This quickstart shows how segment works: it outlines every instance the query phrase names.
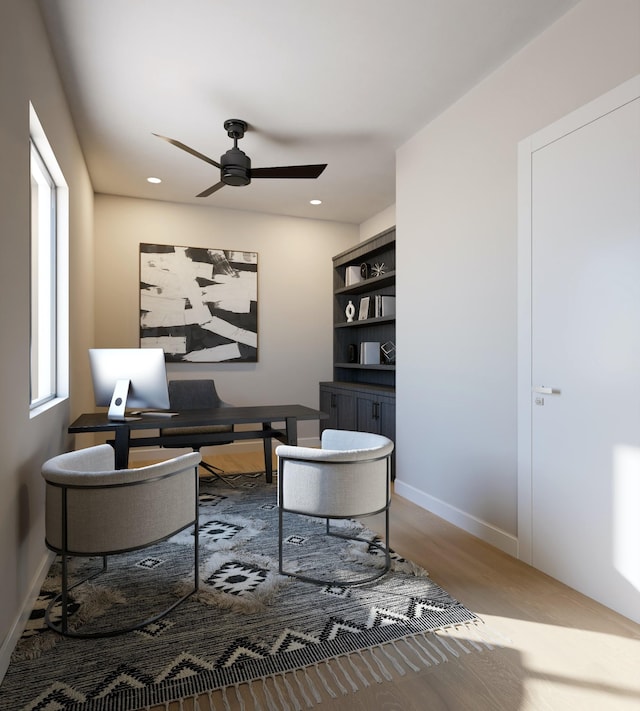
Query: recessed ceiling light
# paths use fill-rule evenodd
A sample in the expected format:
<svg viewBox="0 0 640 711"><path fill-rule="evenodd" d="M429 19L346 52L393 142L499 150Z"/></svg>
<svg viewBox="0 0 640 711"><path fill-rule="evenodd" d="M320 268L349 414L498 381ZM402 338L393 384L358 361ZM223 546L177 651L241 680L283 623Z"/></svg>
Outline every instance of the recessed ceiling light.
<svg viewBox="0 0 640 711"><path fill-rule="evenodd" d="M322 201L318 199L312 199L311 201L310 199L310 204L314 205L318 205L322 204Z"/></svg>
<svg viewBox="0 0 640 711"><path fill-rule="evenodd" d="M149 183L158 184L162 182L163 181L159 178L155 177L148 177L147 180Z"/></svg>

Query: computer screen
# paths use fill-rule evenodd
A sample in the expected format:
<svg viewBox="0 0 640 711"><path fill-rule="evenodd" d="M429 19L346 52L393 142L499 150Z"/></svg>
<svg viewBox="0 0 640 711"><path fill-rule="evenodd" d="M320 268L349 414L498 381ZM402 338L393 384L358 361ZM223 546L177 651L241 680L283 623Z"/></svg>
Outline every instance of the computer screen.
<svg viewBox="0 0 640 711"><path fill-rule="evenodd" d="M96 406L109 406L109 419L123 420L125 416L125 408L150 409L169 409L169 399L164 352L162 348L108 348L104 349L89 349L89 356Z"/></svg>

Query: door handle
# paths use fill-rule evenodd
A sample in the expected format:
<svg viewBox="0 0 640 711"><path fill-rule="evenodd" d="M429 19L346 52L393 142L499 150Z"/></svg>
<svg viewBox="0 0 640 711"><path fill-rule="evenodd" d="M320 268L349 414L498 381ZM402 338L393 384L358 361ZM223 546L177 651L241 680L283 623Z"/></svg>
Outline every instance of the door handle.
<svg viewBox="0 0 640 711"><path fill-rule="evenodd" d="M544 386L535 386L532 391L539 394L552 395L557 395L561 394L560 389L553 388Z"/></svg>

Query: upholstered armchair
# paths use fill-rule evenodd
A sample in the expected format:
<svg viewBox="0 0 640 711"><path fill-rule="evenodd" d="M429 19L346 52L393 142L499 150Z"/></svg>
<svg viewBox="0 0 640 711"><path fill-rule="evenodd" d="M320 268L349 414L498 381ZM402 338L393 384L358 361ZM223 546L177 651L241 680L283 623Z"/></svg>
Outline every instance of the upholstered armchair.
<svg viewBox="0 0 640 711"><path fill-rule="evenodd" d="M322 432L321 449L297 446L281 445L276 448L278 464L279 550L279 565L280 573L306 581L326 585L359 585L370 582L387 573L390 568L389 535L390 477L390 458L395 445L389 438L371 433L326 429ZM326 535L364 542L380 550L384 556L384 566L371 575L348 580L320 579L303 573L284 570L283 553L283 522L285 514L295 514L326 519ZM361 518L381 513L385 515L385 538L383 543L373 542L356 536L332 531L330 521L340 519Z"/></svg>
<svg viewBox="0 0 640 711"><path fill-rule="evenodd" d="M200 461L199 453L188 453L169 460L134 469L115 469L113 447L103 444L55 456L42 465L42 475L46 482L46 546L61 556L62 570L61 593L50 603L45 616L48 626L61 634L76 637L105 637L138 629L164 616L198 589L198 482L197 467ZM107 556L143 548L168 538L189 526L194 526L194 587L167 608L136 624L105 631L83 633L69 628L67 614L69 592L107 569ZM102 556L102 570L70 586L68 564L69 556L85 557ZM58 603L62 604L62 619L60 625L51 620L51 609Z"/></svg>

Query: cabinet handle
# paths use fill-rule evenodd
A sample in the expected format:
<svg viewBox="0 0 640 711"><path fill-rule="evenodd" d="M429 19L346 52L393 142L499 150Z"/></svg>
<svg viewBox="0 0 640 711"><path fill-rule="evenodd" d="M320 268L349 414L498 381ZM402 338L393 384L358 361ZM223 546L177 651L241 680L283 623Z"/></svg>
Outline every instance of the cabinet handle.
<svg viewBox="0 0 640 711"><path fill-rule="evenodd" d="M373 402L372 405L372 418L375 419L379 419L379 403L377 402Z"/></svg>
<svg viewBox="0 0 640 711"><path fill-rule="evenodd" d="M331 393L330 404L331 409L336 407L336 397L335 393Z"/></svg>

